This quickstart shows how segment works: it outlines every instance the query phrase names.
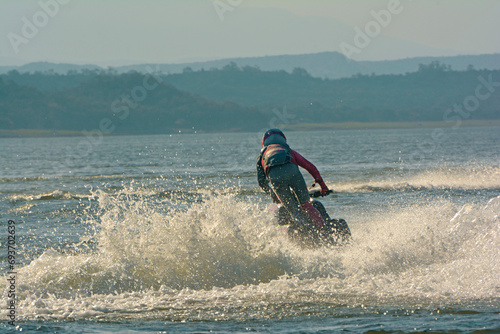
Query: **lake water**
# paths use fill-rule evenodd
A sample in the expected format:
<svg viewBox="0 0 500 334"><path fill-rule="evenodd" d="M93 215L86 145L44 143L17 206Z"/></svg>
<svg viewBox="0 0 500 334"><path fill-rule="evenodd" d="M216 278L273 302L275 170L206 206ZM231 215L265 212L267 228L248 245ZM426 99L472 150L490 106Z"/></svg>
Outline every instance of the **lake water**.
<svg viewBox="0 0 500 334"><path fill-rule="evenodd" d="M130 333L203 332L324 333L460 332L493 333L500 331L500 127L465 128L451 129L412 129L285 132L291 146L316 165L334 194L321 200L332 217L347 219L353 235L353 244L340 248L303 249L279 230L272 213L267 210L270 201L257 185L255 167L261 134L251 133L51 138L0 138L0 242L2 305L0 330L51 333ZM307 182L312 185L313 179L303 170Z"/></svg>

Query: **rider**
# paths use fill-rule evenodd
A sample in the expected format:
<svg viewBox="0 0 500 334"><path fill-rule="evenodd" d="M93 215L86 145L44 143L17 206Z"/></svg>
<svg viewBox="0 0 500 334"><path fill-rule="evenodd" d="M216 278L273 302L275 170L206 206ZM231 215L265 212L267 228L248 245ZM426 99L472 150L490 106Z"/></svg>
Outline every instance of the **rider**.
<svg viewBox="0 0 500 334"><path fill-rule="evenodd" d="M262 149L257 160L257 173L259 186L267 193L270 194L275 202L281 202L292 216L296 219L306 218L315 226L320 229L326 224L318 210L312 205L305 181L297 166L300 166L304 168L313 176L316 183L320 185L322 195L325 195L328 189L316 167L298 153L290 148L286 142L286 138L282 131L278 129L270 129L264 135L262 141ZM305 218L303 212L308 213Z"/></svg>

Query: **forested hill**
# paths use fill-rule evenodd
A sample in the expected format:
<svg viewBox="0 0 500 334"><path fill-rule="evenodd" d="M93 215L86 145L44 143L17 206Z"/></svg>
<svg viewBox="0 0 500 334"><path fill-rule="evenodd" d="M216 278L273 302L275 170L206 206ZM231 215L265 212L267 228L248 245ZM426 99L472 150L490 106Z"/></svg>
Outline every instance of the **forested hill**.
<svg viewBox="0 0 500 334"><path fill-rule="evenodd" d="M170 133L185 129L191 131L237 131L259 129L265 126L266 119L258 109L245 108L231 102L217 103L179 90L150 75L135 73L116 75L102 74L88 76L87 80L73 87L62 90L40 90L29 86L17 84L7 78L0 78L0 129L14 130L19 129L86 131L98 131L119 134L147 134ZM74 79L80 80L79 75L74 75ZM46 80L51 80L49 75Z"/></svg>
<svg viewBox="0 0 500 334"><path fill-rule="evenodd" d="M474 109L474 114L469 117L476 119L500 119L500 70L490 71L477 71L472 68L466 71L453 71L447 66L436 62L429 65L421 65L417 72L400 75L388 75L374 76L358 75L351 78L332 80L313 78L304 69L297 68L290 74L283 71L275 72L264 72L252 67L239 68L233 64L222 70L193 72L188 69L182 74L175 74L164 77L164 80L180 88L217 101L230 101L247 106L264 106L269 105L286 106L300 114L314 115L315 121L359 121L363 122L376 121L436 121L443 120L443 113L457 104L470 103L466 109ZM482 89L488 97L480 100L474 97L478 85L483 86L483 81L494 81Z"/></svg>
<svg viewBox="0 0 500 334"><path fill-rule="evenodd" d="M0 77L0 129L35 129L88 131L99 128L103 119L108 119L113 133L167 133L181 130L198 131L254 131L284 122L288 123L441 121L456 118L478 120L500 119L500 70L479 70L454 71L447 66L435 62L428 65L421 65L417 72L400 75L365 76L360 75L344 79L331 80L312 77L306 70L297 68L290 73L283 71L265 71L249 66L241 68L233 63L221 69L193 71L187 67L182 74L167 75L136 73L118 74L111 71L94 71L72 72L65 75L50 73L20 74L14 71ZM290 117L284 120L281 114L285 107Z"/></svg>

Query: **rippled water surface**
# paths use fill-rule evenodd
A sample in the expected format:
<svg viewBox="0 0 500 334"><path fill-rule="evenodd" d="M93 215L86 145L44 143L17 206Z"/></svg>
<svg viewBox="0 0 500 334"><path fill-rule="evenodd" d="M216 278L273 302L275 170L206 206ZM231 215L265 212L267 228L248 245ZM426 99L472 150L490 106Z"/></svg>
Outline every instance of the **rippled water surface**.
<svg viewBox="0 0 500 334"><path fill-rule="evenodd" d="M500 238L500 128L455 128L451 129L355 130L312 132L286 132L290 145L316 165L334 194L321 200L332 217L347 219L353 235L353 243L347 247L306 249L286 237L267 208L271 203L256 183L255 160L259 150L260 134L190 134L147 136L47 138L0 138L0 242L2 305L0 330L39 331L49 333L263 332L274 333L304 332L466 332L493 333L500 328ZM15 227L15 326L8 325L12 270L8 263L9 219ZM312 178L303 170L307 182L313 184Z"/></svg>

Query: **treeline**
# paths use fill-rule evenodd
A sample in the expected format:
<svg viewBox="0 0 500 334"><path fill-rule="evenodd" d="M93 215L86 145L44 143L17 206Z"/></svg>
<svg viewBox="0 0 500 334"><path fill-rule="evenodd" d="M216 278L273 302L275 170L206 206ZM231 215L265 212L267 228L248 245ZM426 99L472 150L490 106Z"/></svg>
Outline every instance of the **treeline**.
<svg viewBox="0 0 500 334"><path fill-rule="evenodd" d="M333 80L312 77L305 69L297 68L290 73L283 71L262 71L257 67L246 66L241 68L232 63L220 69L194 71L186 67L182 74L138 73L117 74L114 70L89 70L69 72L65 75L50 73L20 73L13 71L0 76L0 129L35 129L89 131L99 128L100 124L108 124L112 133L167 133L179 131L253 131L281 123L367 122L440 121L456 117L480 120L500 119L500 70L475 70L471 67L465 71L454 71L448 66L434 62L428 65L421 65L417 72L400 75L357 75L350 78Z"/></svg>
<svg viewBox="0 0 500 334"><path fill-rule="evenodd" d="M304 69L296 68L291 74L284 71L267 72L261 71L257 68L247 67L239 68L234 64L226 66L223 70L209 71L191 71L187 68L184 73L165 76L164 80L177 87L216 101L231 101L242 105L269 108L269 106L280 107L286 106L300 115L303 121L329 122L352 121L365 122L436 121L443 120L443 113L456 105L464 102L473 103L467 108L474 109L473 119L500 119L500 87L487 87L481 90L489 94L487 98L480 99L479 106L472 105L476 100L471 101L468 97L474 97L478 85L482 85L481 80L500 82L500 70L474 70L471 65L467 71L454 71L448 66L435 61L427 65L420 65L417 72L400 75L356 75L350 78L332 80L312 77Z"/></svg>

